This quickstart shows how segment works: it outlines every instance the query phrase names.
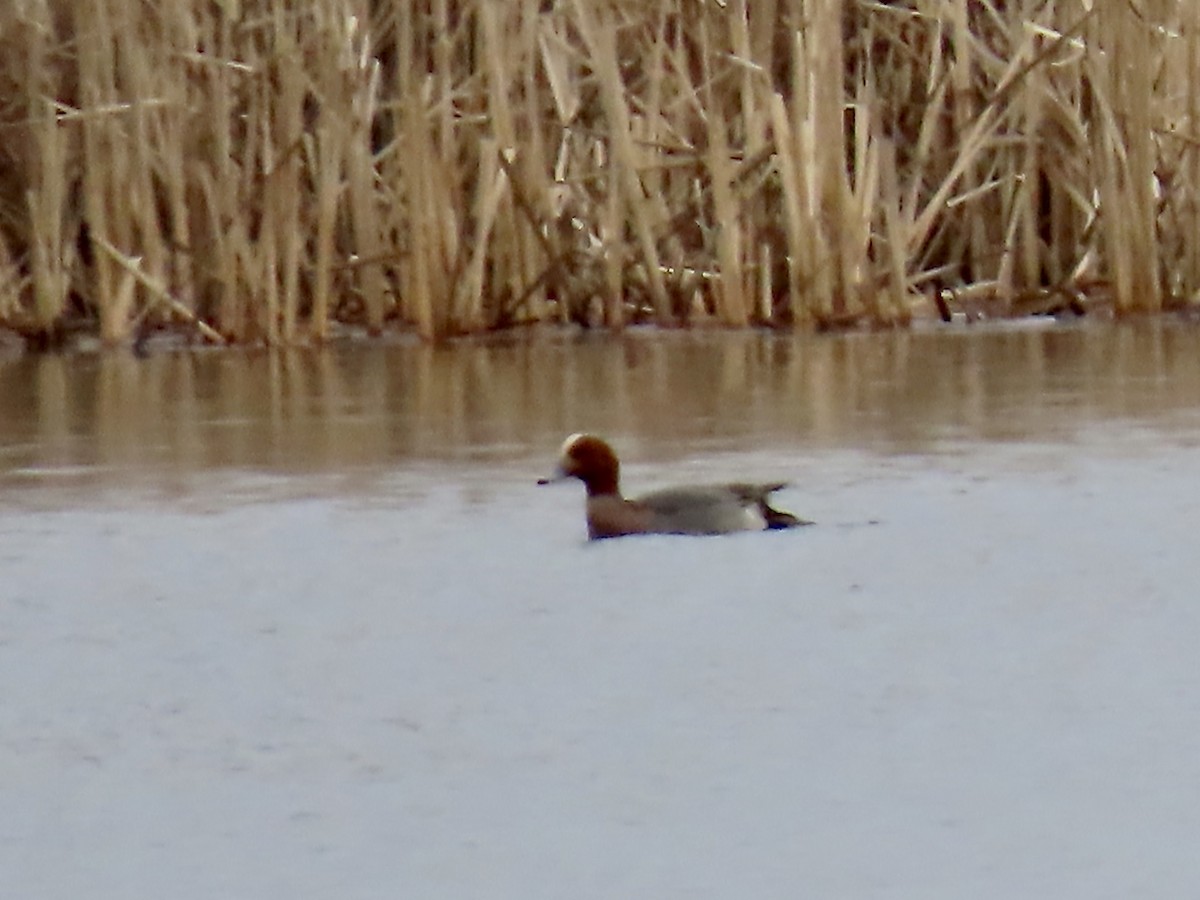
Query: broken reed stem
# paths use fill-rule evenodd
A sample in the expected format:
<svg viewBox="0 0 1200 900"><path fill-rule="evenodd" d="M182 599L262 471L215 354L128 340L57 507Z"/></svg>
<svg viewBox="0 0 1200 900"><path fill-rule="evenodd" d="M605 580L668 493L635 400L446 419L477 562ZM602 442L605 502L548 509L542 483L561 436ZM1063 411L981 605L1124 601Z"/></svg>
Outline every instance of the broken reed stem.
<svg viewBox="0 0 1200 900"><path fill-rule="evenodd" d="M225 340L220 334L195 316L193 312L177 299L171 296L162 284L152 277L146 274L141 264L141 260L122 253L104 239L98 237L93 239L93 244L115 263L122 268L131 279L145 289L155 304L160 303L166 306L170 312L194 327L207 340L216 344L224 344Z"/></svg>
<svg viewBox="0 0 1200 900"><path fill-rule="evenodd" d="M0 245L5 272L0 324L33 335L54 333L79 316L111 343L182 320L234 341L286 343L329 339L343 323L377 334L389 321L432 339L537 321L769 324L890 324L930 312L927 294L987 297L997 313L1019 311L1019 298L1042 291L1105 290L1117 312L1153 311L1200 296L1198 72L1200 15L1188 0L1090 4L992 0L882 4L821 0L629 3L624 0L430 0L245 0L236 4L178 0L149 16L132 0L60 1L0 8L0 176Z"/></svg>

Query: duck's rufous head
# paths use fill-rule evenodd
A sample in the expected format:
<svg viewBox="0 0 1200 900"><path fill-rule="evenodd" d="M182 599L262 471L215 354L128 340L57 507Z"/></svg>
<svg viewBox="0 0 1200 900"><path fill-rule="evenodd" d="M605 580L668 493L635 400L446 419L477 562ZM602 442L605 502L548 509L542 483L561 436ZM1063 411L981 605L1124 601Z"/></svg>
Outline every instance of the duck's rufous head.
<svg viewBox="0 0 1200 900"><path fill-rule="evenodd" d="M619 473L619 462L612 448L602 439L594 435L577 433L569 436L563 444L557 470L554 476L538 480L540 485L573 477L581 480L585 485L590 496L618 493Z"/></svg>

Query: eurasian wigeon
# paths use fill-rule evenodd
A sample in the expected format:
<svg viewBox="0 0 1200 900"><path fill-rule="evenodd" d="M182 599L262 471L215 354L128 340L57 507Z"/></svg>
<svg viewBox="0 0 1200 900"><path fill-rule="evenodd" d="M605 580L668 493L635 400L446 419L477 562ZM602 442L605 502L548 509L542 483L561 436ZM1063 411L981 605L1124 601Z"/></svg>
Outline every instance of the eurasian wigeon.
<svg viewBox="0 0 1200 900"><path fill-rule="evenodd" d="M609 444L597 436L586 434L573 434L564 441L556 474L538 481L542 485L574 477L582 481L587 489L586 512L589 538L596 539L637 534L666 534L709 535L751 530L780 529L812 524L789 513L774 509L768 504L768 495L785 486L786 482L760 484L740 483L669 488L652 492L633 499L622 498L619 486L619 460Z"/></svg>

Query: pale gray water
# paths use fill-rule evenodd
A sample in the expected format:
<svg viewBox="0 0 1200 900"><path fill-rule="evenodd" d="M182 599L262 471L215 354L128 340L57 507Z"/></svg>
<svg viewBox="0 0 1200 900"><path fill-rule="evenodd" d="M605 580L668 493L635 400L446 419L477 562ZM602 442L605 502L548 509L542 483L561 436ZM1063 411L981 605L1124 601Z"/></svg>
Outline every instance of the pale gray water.
<svg viewBox="0 0 1200 900"><path fill-rule="evenodd" d="M1200 771L1200 608L1195 524L1200 518L1200 330L1143 322L1132 326L793 338L707 334L429 348L346 348L322 353L0 359L0 797L0 878L20 898L241 897L1077 897L1184 896L1200 887L1200 817L1191 796ZM655 537L586 544L579 485L535 488L566 433L586 427L609 435L624 454L630 490L682 480L791 478L780 504L820 523L802 531L702 539Z"/></svg>

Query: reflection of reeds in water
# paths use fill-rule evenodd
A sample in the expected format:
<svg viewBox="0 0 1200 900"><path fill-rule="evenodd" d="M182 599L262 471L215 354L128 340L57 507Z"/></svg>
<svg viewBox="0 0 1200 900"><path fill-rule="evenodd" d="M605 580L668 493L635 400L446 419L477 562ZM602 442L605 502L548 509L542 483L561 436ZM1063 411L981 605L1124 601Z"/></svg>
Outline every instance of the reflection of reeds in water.
<svg viewBox="0 0 1200 900"><path fill-rule="evenodd" d="M0 7L0 323L48 339L74 325L93 326L111 343L171 322L197 329L209 340L288 342L325 339L338 322L378 331L391 321L433 338L536 321L808 324L898 323L940 304L1010 314L1102 299L1120 311L1155 310L1200 288L1200 167L1195 150L1200 18L1194 3L907 2L624 0L354 0L182 2L157 5L152 16L133 0L53 1Z"/></svg>
<svg viewBox="0 0 1200 900"><path fill-rule="evenodd" d="M19 486L11 470L77 468L102 479L109 468L170 483L213 468L346 475L404 468L425 461L498 465L516 462L540 472L568 432L588 429L607 434L638 456L781 447L801 458L822 447L889 453L928 452L946 438L964 441L1022 439L1056 442L1092 425L1124 420L1154 428L1195 427L1194 408L1200 385L1200 332L1147 321L1119 327L986 329L965 335L916 330L871 335L781 336L749 332L648 335L636 331L614 341L541 340L467 344L452 351L423 345L351 347L273 353L157 354L142 361L128 354L22 356L0 363L0 467L7 489Z"/></svg>

